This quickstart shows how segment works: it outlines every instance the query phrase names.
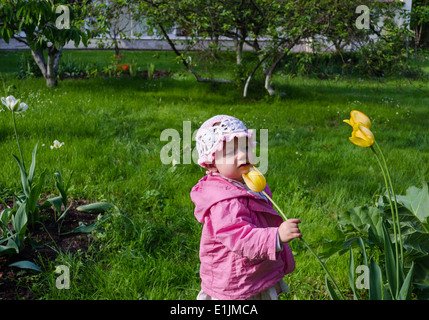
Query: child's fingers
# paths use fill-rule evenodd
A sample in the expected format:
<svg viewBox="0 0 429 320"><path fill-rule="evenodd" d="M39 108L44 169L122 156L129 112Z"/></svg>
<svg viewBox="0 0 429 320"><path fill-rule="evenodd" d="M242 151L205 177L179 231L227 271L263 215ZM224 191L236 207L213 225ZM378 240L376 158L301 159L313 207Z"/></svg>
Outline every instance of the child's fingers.
<svg viewBox="0 0 429 320"><path fill-rule="evenodd" d="M298 219L296 218L292 218L285 221L288 221L286 222L298 224L302 222Z"/></svg>

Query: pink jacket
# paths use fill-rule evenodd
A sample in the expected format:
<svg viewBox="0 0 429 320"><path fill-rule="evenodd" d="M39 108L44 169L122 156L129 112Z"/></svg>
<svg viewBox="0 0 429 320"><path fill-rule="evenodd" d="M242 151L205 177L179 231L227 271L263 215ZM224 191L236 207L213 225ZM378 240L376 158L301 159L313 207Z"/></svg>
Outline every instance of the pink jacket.
<svg viewBox="0 0 429 320"><path fill-rule="evenodd" d="M206 293L215 298L227 300L238 299L246 299L272 286L277 282L283 279L284 275L293 272L295 264L292 252L287 244L283 244L283 250L276 252L276 247L278 227L283 220L273 208L272 204L216 175L209 174L204 177L192 188L191 197L196 206L194 214L200 223L204 223L202 233L200 245L200 256L201 264L200 268L201 286ZM267 185L265 190L271 197L271 193Z"/></svg>

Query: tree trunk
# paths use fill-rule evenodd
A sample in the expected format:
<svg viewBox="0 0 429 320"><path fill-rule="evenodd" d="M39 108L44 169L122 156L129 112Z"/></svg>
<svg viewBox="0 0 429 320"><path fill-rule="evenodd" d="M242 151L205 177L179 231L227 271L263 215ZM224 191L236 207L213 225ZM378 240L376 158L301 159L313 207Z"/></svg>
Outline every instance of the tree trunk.
<svg viewBox="0 0 429 320"><path fill-rule="evenodd" d="M45 79L48 87L53 87L57 86L57 78L59 66L60 59L62 54L62 46L60 46L58 50L55 46L53 46L48 48L48 56L47 71Z"/></svg>
<svg viewBox="0 0 429 320"><path fill-rule="evenodd" d="M266 75L265 82L265 88L268 92L270 96L276 94L278 94L283 96L286 94L284 93L277 93L272 86L271 81L274 71L278 64L281 60L286 54L286 51L284 51L280 53L280 54L271 66Z"/></svg>
<svg viewBox="0 0 429 320"><path fill-rule="evenodd" d="M42 74L46 81L47 87L53 87L57 86L57 78L62 48L57 49L53 46L48 48L48 61L45 60L42 50L31 49L31 53Z"/></svg>
<svg viewBox="0 0 429 320"><path fill-rule="evenodd" d="M115 55L117 58L120 54L120 51L118 41L117 39L114 40L114 45Z"/></svg>
<svg viewBox="0 0 429 320"><path fill-rule="evenodd" d="M46 62L44 58L43 51L39 50L31 49L31 52L34 59L36 63L41 71L44 78L46 79Z"/></svg>
<svg viewBox="0 0 429 320"><path fill-rule="evenodd" d="M246 98L249 84L253 76L257 70L265 61L271 54L273 52L268 52L262 57L251 73L248 77L245 84L243 92L243 97Z"/></svg>
<svg viewBox="0 0 429 320"><path fill-rule="evenodd" d="M234 38L236 50L236 63L237 65L241 65L242 61L242 54L244 42L245 41L239 38L240 37L236 37Z"/></svg>

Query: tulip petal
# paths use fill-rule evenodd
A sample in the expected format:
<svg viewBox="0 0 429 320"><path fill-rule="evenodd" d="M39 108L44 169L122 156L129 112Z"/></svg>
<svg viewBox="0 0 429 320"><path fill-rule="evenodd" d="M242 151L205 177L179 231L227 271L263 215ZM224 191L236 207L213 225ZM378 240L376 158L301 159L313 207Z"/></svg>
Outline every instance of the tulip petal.
<svg viewBox="0 0 429 320"><path fill-rule="evenodd" d="M363 113L357 110L352 110L350 114L353 123L361 123L361 124L369 129L370 129L371 125L371 122L368 116L367 116Z"/></svg>
<svg viewBox="0 0 429 320"><path fill-rule="evenodd" d="M343 120L343 122L345 122L351 126L353 127L353 124L351 120Z"/></svg>
<svg viewBox="0 0 429 320"><path fill-rule="evenodd" d="M264 176L254 167L251 168L253 169L246 174L243 174L242 176L245 182L249 189L255 192L260 192L264 190L266 185L266 181Z"/></svg>
<svg viewBox="0 0 429 320"><path fill-rule="evenodd" d="M366 141L360 138L350 137L349 136L349 140L354 144L361 147L368 147L372 145L373 144L370 144Z"/></svg>

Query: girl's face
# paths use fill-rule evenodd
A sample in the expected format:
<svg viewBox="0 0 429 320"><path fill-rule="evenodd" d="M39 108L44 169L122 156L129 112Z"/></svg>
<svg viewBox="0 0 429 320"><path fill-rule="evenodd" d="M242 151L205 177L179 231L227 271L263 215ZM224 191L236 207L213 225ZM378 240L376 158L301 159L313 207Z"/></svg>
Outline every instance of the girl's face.
<svg viewBox="0 0 429 320"><path fill-rule="evenodd" d="M228 178L233 179L239 181L243 181L242 175L248 172L251 164L254 164L254 159L252 150L251 145L249 148L249 142L247 137L243 137L239 138L235 137L234 139L228 142L223 142L223 149L216 152L214 164L209 165L209 170L213 172L218 172L224 176Z"/></svg>

